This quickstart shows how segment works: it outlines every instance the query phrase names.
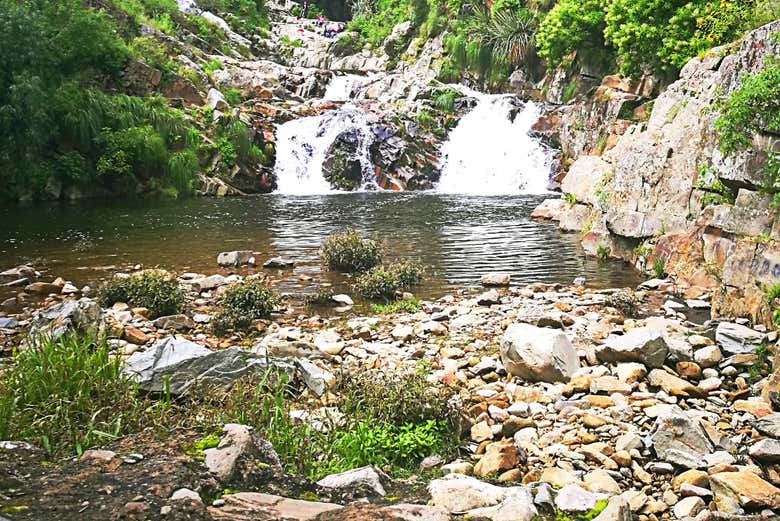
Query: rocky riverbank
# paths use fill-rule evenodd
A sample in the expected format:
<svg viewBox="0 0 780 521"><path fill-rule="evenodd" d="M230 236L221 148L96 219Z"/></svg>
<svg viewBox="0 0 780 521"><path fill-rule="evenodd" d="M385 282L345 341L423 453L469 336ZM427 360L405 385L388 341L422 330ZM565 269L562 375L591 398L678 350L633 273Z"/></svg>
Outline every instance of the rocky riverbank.
<svg viewBox="0 0 780 521"><path fill-rule="evenodd" d="M677 519L769 519L780 511L780 423L775 393L778 377L771 374L769 359L778 335L745 321L695 320L712 303L712 291L667 280L650 280L637 289L593 290L580 286L507 286L510 277L485 277L485 292L456 294L421 303L418 311L366 315L353 310L349 296L336 296L328 313L317 313L300 303L281 303L269 320L256 321L250 334L224 337L214 335L208 324L226 287L240 275L180 274L176 280L187 291L183 314L151 318L148 311L119 303L105 309L65 281L35 282L28 289L46 297L43 307L0 318L6 354L38 333L62 334L68 328L102 327L115 354L143 392L173 402L167 415L179 418L179 406L191 415L162 430L152 422L146 429L101 444L77 458L48 463L44 449L21 442L1 443L0 512L11 519L330 519L475 519L506 520L559 519L638 520ZM195 387L226 388L249 377L267 374L269 366L287 375L294 395L296 421L313 425L335 415L343 405L343 384L371 371L386 375L420 374L437 396L449 396L456 405L452 419L459 432L458 455L423 454L416 475L394 475L393 465L310 479L291 472L296 462L283 460L248 426L229 424L211 441L195 418L210 412L206 401L187 401Z"/></svg>

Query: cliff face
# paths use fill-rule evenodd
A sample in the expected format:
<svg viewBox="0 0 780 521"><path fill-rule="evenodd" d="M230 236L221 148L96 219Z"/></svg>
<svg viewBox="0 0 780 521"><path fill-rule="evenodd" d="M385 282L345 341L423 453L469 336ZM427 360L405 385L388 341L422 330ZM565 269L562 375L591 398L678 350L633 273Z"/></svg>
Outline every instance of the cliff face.
<svg viewBox="0 0 780 521"><path fill-rule="evenodd" d="M749 315L756 319L766 318L762 287L780 282L780 221L770 203L770 197L759 190L762 184L760 169L769 148L780 146L780 137L766 134L753 136L756 151L725 157L720 151L714 123L718 116L717 102L740 85L741 74L762 70L767 60L780 55L780 44L771 36L780 30L780 20L750 32L734 49L715 49L705 56L692 59L682 70L679 78L652 101L653 80L630 81L608 76L587 99L568 107L552 109L540 126L559 143L572 162L561 186L571 204L561 205L559 217L563 229L581 231L585 248L592 254L609 251L611 255L628 259L643 269L659 258L667 272L677 275L680 282L719 289L720 298L714 313ZM736 194L733 204L709 204L706 187L719 182Z"/></svg>

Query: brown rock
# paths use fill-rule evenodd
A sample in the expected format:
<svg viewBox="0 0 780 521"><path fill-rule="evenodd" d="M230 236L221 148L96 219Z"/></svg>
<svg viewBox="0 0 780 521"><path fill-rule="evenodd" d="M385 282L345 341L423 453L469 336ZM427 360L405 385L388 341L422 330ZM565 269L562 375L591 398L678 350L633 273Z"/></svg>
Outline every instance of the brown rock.
<svg viewBox="0 0 780 521"><path fill-rule="evenodd" d="M41 282L35 282L25 287L25 291L28 293L43 295L54 294L59 294L63 287L56 284Z"/></svg>
<svg viewBox="0 0 780 521"><path fill-rule="evenodd" d="M666 392L675 396L698 396L702 393L698 388L689 382L671 374L662 369L655 369L650 372L648 377L650 384L656 387L660 387Z"/></svg>
<svg viewBox="0 0 780 521"><path fill-rule="evenodd" d="M736 411L747 412L758 418L765 416L774 412L771 406L763 401L747 400L738 400L733 403L733 409Z"/></svg>
<svg viewBox="0 0 780 521"><path fill-rule="evenodd" d="M700 366L694 362L685 361L681 361L676 363L676 371L682 378L691 379L697 380L701 378L702 374L702 370Z"/></svg>
<svg viewBox="0 0 780 521"><path fill-rule="evenodd" d="M508 439L493 443L488 446L485 454L476 465L474 469L475 475L482 477L494 475L502 471L508 470L517 466L521 461L516 448L512 439Z"/></svg>
<svg viewBox="0 0 780 521"><path fill-rule="evenodd" d="M150 337L145 333L139 329L134 327L126 327L124 330L124 339L131 343L142 345L148 342Z"/></svg>
<svg viewBox="0 0 780 521"><path fill-rule="evenodd" d="M780 507L780 490L750 471L740 471L738 472L724 472L716 474L710 476L710 482L715 498L715 502L719 511L727 513L736 513L740 507L753 508L768 507L774 509Z"/></svg>
<svg viewBox="0 0 780 521"><path fill-rule="evenodd" d="M709 475L703 471L695 469L690 469L675 477L672 481L673 490L678 491L681 485L685 483L704 488L709 488Z"/></svg>

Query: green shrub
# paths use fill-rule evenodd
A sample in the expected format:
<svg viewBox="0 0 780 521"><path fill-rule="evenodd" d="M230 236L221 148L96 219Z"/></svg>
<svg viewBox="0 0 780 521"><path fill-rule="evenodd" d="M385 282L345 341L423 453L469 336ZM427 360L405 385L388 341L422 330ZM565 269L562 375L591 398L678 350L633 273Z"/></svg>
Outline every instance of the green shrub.
<svg viewBox="0 0 780 521"><path fill-rule="evenodd" d="M324 263L332 270L349 273L363 272L376 266L381 262L381 254L379 244L374 240L362 238L359 233L352 229L348 229L343 233L335 233L328 237L323 243L321 250L321 257Z"/></svg>
<svg viewBox="0 0 780 521"><path fill-rule="evenodd" d="M448 113L452 113L454 108L454 102L457 97L459 93L456 90L449 89L436 95L433 101L434 105L436 109L442 112Z"/></svg>
<svg viewBox="0 0 780 521"><path fill-rule="evenodd" d="M165 271L159 270L145 270L133 274L128 277L115 277L106 282L99 290L98 297L100 304L104 307L108 307L118 302L123 302L134 307L145 307L155 316L164 316L180 313L184 300L184 293L175 278Z"/></svg>
<svg viewBox="0 0 780 521"><path fill-rule="evenodd" d="M121 375L121 358L112 355L107 344L90 334L86 336L67 335L57 339L41 338L16 354L15 363L0 374L0 439L30 440L41 444L51 456L66 456L75 452L79 454L94 444L112 439L126 431L143 409L137 402L133 384Z"/></svg>
<svg viewBox="0 0 780 521"><path fill-rule="evenodd" d="M381 299L388 300L393 299L397 291L407 289L421 281L424 269L418 264L409 262L392 263L387 267L377 266L358 276L355 286L359 294L365 298L377 300Z"/></svg>
<svg viewBox="0 0 780 521"><path fill-rule="evenodd" d="M216 71L222 68L223 66L222 62L218 58L214 58L206 62L203 66L203 71L206 75L210 76Z"/></svg>
<svg viewBox="0 0 780 521"><path fill-rule="evenodd" d="M553 69L562 64L565 58L575 51L584 56L594 56L600 54L609 54L603 35L606 26L605 19L608 2L604 0L560 0L542 20L536 33L537 54L546 61L549 69Z"/></svg>
<svg viewBox="0 0 780 521"><path fill-rule="evenodd" d="M243 101L243 95L240 89L233 88L229 88L224 91L224 95L227 102L231 105L240 105Z"/></svg>
<svg viewBox="0 0 780 521"><path fill-rule="evenodd" d="M379 314L389 314L405 312L412 313L420 310L421 304L419 300L415 299L404 299L384 304L372 304L371 307L373 312Z"/></svg>
<svg viewBox="0 0 780 521"><path fill-rule="evenodd" d="M247 330L255 320L269 317L279 302L279 297L274 291L255 279L248 279L241 282L231 284L226 290L220 302L220 310L212 320L212 326L215 332L221 334L228 330Z"/></svg>

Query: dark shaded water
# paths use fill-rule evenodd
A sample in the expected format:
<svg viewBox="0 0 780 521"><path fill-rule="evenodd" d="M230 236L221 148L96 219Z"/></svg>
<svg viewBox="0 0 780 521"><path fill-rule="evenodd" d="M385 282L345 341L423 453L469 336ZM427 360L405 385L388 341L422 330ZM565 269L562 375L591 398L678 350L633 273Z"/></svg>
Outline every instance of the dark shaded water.
<svg viewBox="0 0 780 521"><path fill-rule="evenodd" d="M576 234L561 234L554 224L536 222L528 218L541 196L476 197L425 193L356 193L298 197L278 195L226 199L198 198L179 201L107 201L1 208L0 215L0 269L26 262L79 284L94 283L113 269L140 264L146 267L158 266L179 271L216 272L216 256L220 251L246 249L258 252L258 262L279 255L296 260L296 270L282 274L281 290L299 291L305 287L296 279L301 273L314 277L314 282L329 281L343 287L343 281L320 269L317 250L325 236L349 226L377 237L383 242L388 260L409 257L420 261L428 267L428 281L414 293L423 296L436 296L457 287L478 285L481 275L490 272L511 272L514 283L545 282L571 283L575 277L585 276L592 287L618 287L638 284L639 276L628 266L618 262L601 263L584 257Z"/></svg>

